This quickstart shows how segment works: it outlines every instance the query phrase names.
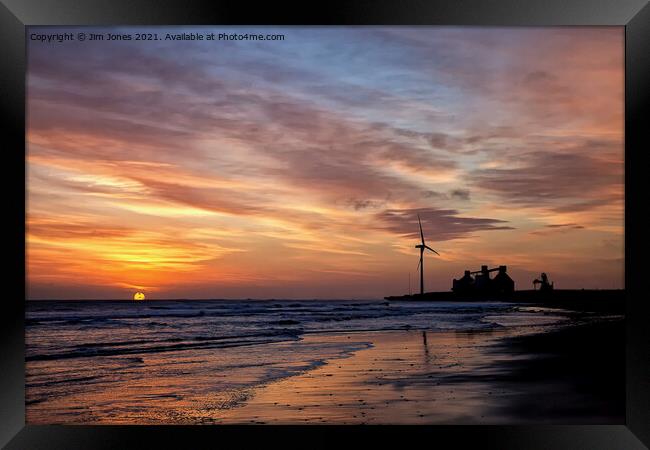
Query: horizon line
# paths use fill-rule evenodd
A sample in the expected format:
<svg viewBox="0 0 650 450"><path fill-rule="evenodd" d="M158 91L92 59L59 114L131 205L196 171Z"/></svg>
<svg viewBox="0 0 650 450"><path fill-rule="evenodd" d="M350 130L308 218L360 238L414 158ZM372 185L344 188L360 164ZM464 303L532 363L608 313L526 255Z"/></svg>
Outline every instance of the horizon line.
<svg viewBox="0 0 650 450"><path fill-rule="evenodd" d="M131 298L70 298L66 299L58 298L25 298L25 301L121 301L140 302L144 303L148 301L345 301L371 301L375 300L382 301L387 300L383 297L359 298L338 297L334 298L265 298L239 297L241 298L147 298L143 300L135 300ZM562 289L557 289L557 291L625 291L625 287L620 288L584 288ZM445 293L454 291L432 291L424 294L433 293ZM519 290L515 292L535 291L532 289L527 290ZM414 297L420 294L413 294Z"/></svg>

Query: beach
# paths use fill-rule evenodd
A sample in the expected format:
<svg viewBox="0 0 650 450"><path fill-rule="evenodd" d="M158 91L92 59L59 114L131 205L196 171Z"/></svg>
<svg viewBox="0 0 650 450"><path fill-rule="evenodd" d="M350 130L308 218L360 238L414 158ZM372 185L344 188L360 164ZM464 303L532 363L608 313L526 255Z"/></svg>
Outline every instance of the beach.
<svg viewBox="0 0 650 450"><path fill-rule="evenodd" d="M389 424L624 423L623 317L499 303L480 305L388 305L383 302L323 302L319 303L260 302L244 306L249 315L242 314L241 303L148 304L135 313L115 312L119 307L63 305L55 315L46 306L32 314L28 335L27 388L27 423L121 424ZM56 340L92 335L93 342L79 343L64 350L56 348Z"/></svg>
<svg viewBox="0 0 650 450"><path fill-rule="evenodd" d="M225 423L253 422L261 423L418 424L511 424L515 423L590 424L624 423L624 397L623 358L616 353L599 350L600 357L576 347L576 340L568 348L564 345L567 337L578 338L581 344L592 343L604 335L613 339L622 338L621 322L609 321L505 338L503 332L465 332L449 333L399 332L381 333L364 337L373 343L373 347L305 374L265 387L243 406L232 410L222 418Z"/></svg>

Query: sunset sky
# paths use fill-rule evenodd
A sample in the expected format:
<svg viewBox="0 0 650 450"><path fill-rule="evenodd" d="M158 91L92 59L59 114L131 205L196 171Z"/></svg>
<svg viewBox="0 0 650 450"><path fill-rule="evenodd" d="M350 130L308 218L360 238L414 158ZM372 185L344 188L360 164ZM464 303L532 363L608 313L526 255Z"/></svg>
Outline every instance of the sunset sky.
<svg viewBox="0 0 650 450"><path fill-rule="evenodd" d="M425 290L450 290L452 279L483 265L506 265L518 289L532 289L532 280L544 270L558 288L624 288L624 39L623 28L484 28L416 27L195 28L95 28L82 31L127 33L183 31L284 33L284 41L28 42L27 193L27 265L29 298L129 298L139 289L150 298L376 298L408 292L409 275L415 292L419 212L427 243L441 254L425 256ZM80 28L30 28L39 32L80 32Z"/></svg>

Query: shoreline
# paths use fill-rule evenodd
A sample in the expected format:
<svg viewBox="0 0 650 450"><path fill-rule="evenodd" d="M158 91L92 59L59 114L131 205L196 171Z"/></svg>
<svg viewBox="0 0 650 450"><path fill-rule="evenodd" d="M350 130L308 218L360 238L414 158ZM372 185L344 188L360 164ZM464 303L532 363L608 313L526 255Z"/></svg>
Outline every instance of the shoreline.
<svg viewBox="0 0 650 450"><path fill-rule="evenodd" d="M523 424L531 423L570 424L624 423L624 392L623 365L601 360L604 356L613 357L620 352L615 342L603 352L580 354L579 348L583 343L598 342L605 332L622 338L622 320L560 325L551 330L531 333L502 330L449 332L396 331L367 333L364 337L373 343L371 348L357 351L348 358L336 359L306 373L280 380L258 389L241 405L223 412L216 423L250 423L279 424L320 423L349 424ZM566 346L567 338L574 343Z"/></svg>
<svg viewBox="0 0 650 450"><path fill-rule="evenodd" d="M577 312L594 312L623 314L625 309L626 289L558 289L546 292L535 290L518 290L508 294L492 294L486 293L458 294L452 291L436 292L427 292L419 294L383 297L390 302L433 302L478 302L495 301L525 305L532 305L559 308Z"/></svg>
<svg viewBox="0 0 650 450"><path fill-rule="evenodd" d="M387 324L397 328L365 329L301 329L300 339L292 331L290 339L214 348L175 348L164 351L88 356L48 361L28 361L27 423L108 424L233 424L260 423L291 424L439 424L622 423L624 416L624 365L623 356L624 330L622 317L522 305L512 309L453 309L449 315L422 315L420 306L410 311L404 320L396 313ZM305 312L298 312L295 320L281 319L290 327L300 323ZM327 309L327 318L339 319L338 309ZM309 311L309 318L321 318L319 310ZM277 317L264 322L276 327ZM466 329L455 322L475 324ZM122 339L115 344L126 345L132 341ZM351 317L360 313L353 309L346 313ZM155 316L154 331L162 319ZM369 314L384 314L382 308ZM90 356L94 367L87 367ZM174 336L177 327L168 331Z"/></svg>

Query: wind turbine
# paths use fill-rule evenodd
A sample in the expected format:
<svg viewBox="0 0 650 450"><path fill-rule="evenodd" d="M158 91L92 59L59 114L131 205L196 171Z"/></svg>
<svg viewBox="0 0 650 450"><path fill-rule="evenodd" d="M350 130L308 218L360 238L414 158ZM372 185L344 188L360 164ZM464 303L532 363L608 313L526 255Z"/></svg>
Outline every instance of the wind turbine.
<svg viewBox="0 0 650 450"><path fill-rule="evenodd" d="M424 281L423 283L424 278L423 273L424 273L423 264L423 258L424 250L427 249L439 255L439 253L430 247L426 245L422 229L420 218L418 213L418 219L420 231L421 239L421 244L416 245L415 248L420 248L420 257L418 265L418 269L420 270L420 294L423 295L424 293Z"/></svg>

